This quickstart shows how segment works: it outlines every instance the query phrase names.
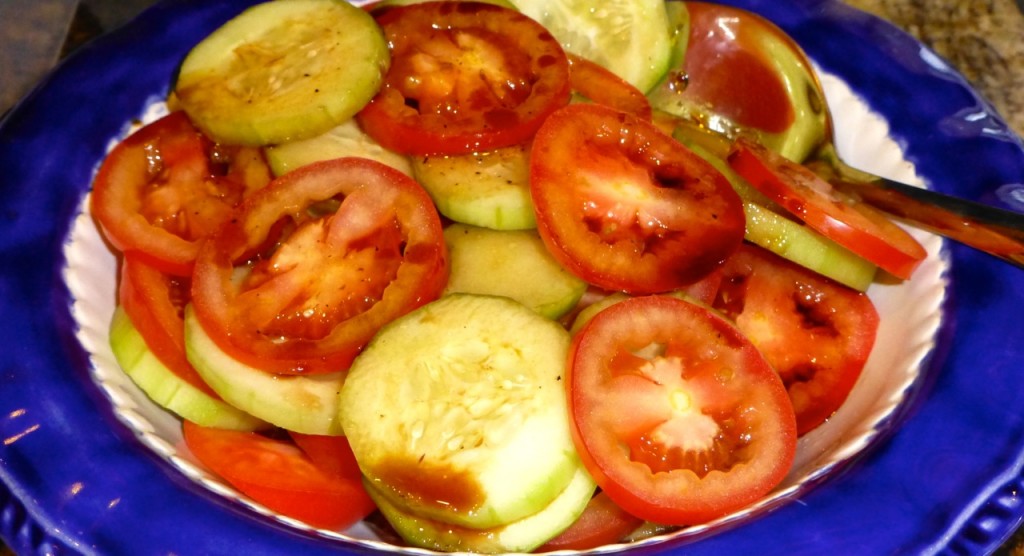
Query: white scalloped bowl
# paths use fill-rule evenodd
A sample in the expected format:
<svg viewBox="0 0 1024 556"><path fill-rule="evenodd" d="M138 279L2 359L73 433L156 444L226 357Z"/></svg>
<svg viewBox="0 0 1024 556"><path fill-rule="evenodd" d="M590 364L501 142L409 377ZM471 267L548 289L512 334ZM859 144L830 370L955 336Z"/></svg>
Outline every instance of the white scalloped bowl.
<svg viewBox="0 0 1024 556"><path fill-rule="evenodd" d="M935 343L941 320L941 307L945 297L947 261L941 253L942 241L933 235L913 231L930 254L910 281L898 284L873 284L868 292L881 316L878 338L861 377L843 406L829 421L800 439L794 467L784 482L767 497L752 506L715 521L643 539L630 544L609 545L598 552L610 552L662 542L667 539L697 539L722 527L751 519L765 511L792 500L847 465L892 427L894 417L921 375L924 364ZM67 260L66 281L74 298L73 315L80 327L77 336L91 357L94 382L107 394L118 417L134 431L140 441L188 477L216 493L297 528L312 530L309 526L273 512L247 498L197 465L183 446L179 420L150 401L121 371L109 347L108 328L115 305L116 259L105 244L86 210L87 197L81 215L76 219L65 247ZM922 186L922 182L888 133L888 124L876 114L839 79L824 73L820 74L835 121L837 148L845 160L855 167L903 182ZM327 539L345 540L363 548L421 554L429 551L391 545L379 539L368 525L359 524L346 531L313 530ZM162 113L163 106L154 102L146 120L151 121Z"/></svg>

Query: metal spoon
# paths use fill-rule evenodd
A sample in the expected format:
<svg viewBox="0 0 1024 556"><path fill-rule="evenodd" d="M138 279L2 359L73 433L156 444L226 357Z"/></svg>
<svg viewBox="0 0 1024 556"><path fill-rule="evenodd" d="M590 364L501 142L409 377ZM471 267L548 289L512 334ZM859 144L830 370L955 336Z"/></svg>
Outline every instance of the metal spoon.
<svg viewBox="0 0 1024 556"><path fill-rule="evenodd" d="M676 73L651 94L652 104L684 118L693 129L681 131L691 135L696 131L729 137L747 134L795 159L800 159L842 193L868 204L912 226L940 235L984 252L1024 269L1024 214L1002 209L883 178L851 167L839 157L834 144L834 128L821 83L805 53L785 32L759 15L735 8L698 2L673 3L677 14L684 18L678 27L692 38L699 35L703 47L687 49L685 57L702 56L701 63L695 64L687 59L687 74ZM750 119L750 111L758 109L756 102L744 107L713 105L687 100L687 86L701 79L722 79L722 74L714 74L714 60L729 64L729 54L758 47L769 53L771 67L781 83L789 83L788 95L795 118L803 124L796 130L779 131L737 122L743 117ZM709 140L721 149L723 141ZM751 66L744 70L749 73L758 69Z"/></svg>
<svg viewBox="0 0 1024 556"><path fill-rule="evenodd" d="M953 240L998 258L1024 269L1024 214L913 186L886 178L871 175L849 167L837 158L832 162L814 161L808 164L820 175L827 176L828 181L839 190L911 225Z"/></svg>

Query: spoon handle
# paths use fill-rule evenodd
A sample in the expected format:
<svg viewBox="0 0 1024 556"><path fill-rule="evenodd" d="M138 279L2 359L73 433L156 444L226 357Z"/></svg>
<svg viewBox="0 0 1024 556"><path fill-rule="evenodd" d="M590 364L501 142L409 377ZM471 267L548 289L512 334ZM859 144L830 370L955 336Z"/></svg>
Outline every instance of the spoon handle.
<svg viewBox="0 0 1024 556"><path fill-rule="evenodd" d="M822 146L807 166L840 191L913 226L953 240L994 256L1020 268L1024 268L1024 214L1002 209L906 184L871 174L851 167L839 157L831 143ZM696 144L724 160L731 149L732 141L724 136L688 121L660 116L676 138L690 145Z"/></svg>
<svg viewBox="0 0 1024 556"><path fill-rule="evenodd" d="M1024 214L998 208L912 186L884 178L877 178L866 182L854 182L842 180L832 185L847 193L854 195L866 203L903 220L912 225L943 236L987 253L1024 269Z"/></svg>

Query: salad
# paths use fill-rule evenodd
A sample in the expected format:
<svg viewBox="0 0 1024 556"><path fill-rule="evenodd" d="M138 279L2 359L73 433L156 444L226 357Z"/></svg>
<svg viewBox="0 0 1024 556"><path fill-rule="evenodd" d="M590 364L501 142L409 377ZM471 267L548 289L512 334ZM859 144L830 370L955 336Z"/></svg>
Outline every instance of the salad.
<svg viewBox="0 0 1024 556"><path fill-rule="evenodd" d="M582 28L572 12L531 14L530 1L510 6L455 2L360 8L328 0L262 3L217 31L190 52L177 76L168 114L115 146L96 177L90 208L105 236L122 257L118 307L111 326L110 342L124 370L158 403L182 417L186 444L198 460L255 501L317 527L340 531L367 517L407 543L436 549L493 552L590 547L718 518L759 500L784 478L794 462L796 439L823 424L842 404L872 349L879 318L864 291L879 271L891 279L907 279L925 252L906 232L871 221L855 227L854 241L812 230L813 215L864 214L827 195L828 185L795 159L816 142L814 121L791 127L810 100L789 102L790 115L767 120L727 111L745 99L715 105L699 87L680 89L678 67L697 83L698 31L724 6L632 2L626 12L650 18L642 48L575 49L556 29ZM735 128L694 134L690 122L706 124L721 111ZM790 212L781 207L799 197L816 210ZM273 30L271 43L250 40L262 30ZM725 136L731 146L723 158L715 148ZM664 54L638 65L635 55Z"/></svg>

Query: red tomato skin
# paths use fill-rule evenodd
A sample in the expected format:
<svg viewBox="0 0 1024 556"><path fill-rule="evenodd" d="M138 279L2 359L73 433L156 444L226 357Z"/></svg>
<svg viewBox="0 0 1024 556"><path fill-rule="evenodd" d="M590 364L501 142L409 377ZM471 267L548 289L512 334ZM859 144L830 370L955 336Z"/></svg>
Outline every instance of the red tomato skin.
<svg viewBox="0 0 1024 556"><path fill-rule="evenodd" d="M123 257L118 295L119 303L154 355L173 373L199 390L215 399L221 399L206 383L188 361L185 352L184 329L182 309L188 300L188 280L161 272L133 254Z"/></svg>
<svg viewBox="0 0 1024 556"><path fill-rule="evenodd" d="M607 493L599 492L590 500L583 514L571 526L556 537L537 549L537 552L546 552L558 550L587 550L610 544L618 543L643 524L643 520L626 512L608 497Z"/></svg>
<svg viewBox="0 0 1024 556"><path fill-rule="evenodd" d="M539 24L517 11L481 2L445 2L441 1L395 7L380 11L377 20L385 32L391 52L392 62L380 92L357 116L362 127L381 144L394 151L414 155L445 155L485 151L527 142L550 113L570 101L569 61L557 40Z"/></svg>
<svg viewBox="0 0 1024 556"><path fill-rule="evenodd" d="M90 209L104 235L116 249L136 256L161 271L178 276L189 276L201 243L229 219L245 194L269 181L269 169L259 152L218 149L193 126L183 112L172 113L140 129L115 146L101 165L94 181ZM228 161L214 163L211 159L215 152L227 155ZM230 156L240 154L238 165Z"/></svg>
<svg viewBox="0 0 1024 556"><path fill-rule="evenodd" d="M879 323L877 310L867 296L789 262L761 248L745 244L723 269L723 284L713 306L735 321L737 326L758 348L781 376L795 408L799 435L804 435L822 424L838 410L858 380L875 342Z"/></svg>
<svg viewBox="0 0 1024 556"><path fill-rule="evenodd" d="M572 54L568 54L570 65L570 81L573 91L592 101L632 114L640 118L648 120L652 120L652 109L650 103L644 93L606 68L586 58Z"/></svg>
<svg viewBox="0 0 1024 556"><path fill-rule="evenodd" d="M146 150L159 150L162 138L191 146L179 146L201 152L204 148L202 135L192 126L183 112L175 112L137 131L116 146L104 160L95 178L91 201L91 210L105 236L115 248L123 252L139 252L162 271L186 277L191 270L199 244L160 229L156 229L140 214L141 204L139 192L150 180ZM197 156L190 163L204 165L206 161Z"/></svg>
<svg viewBox="0 0 1024 556"><path fill-rule="evenodd" d="M361 473L347 438L343 436L314 435L288 431L289 436L295 443L318 468L332 476L347 477L359 477Z"/></svg>
<svg viewBox="0 0 1024 556"><path fill-rule="evenodd" d="M427 193L413 179L387 166L368 159L348 158L318 162L288 173L252 195L240 208L239 215L204 246L197 260L193 277L192 297L196 315L205 332L230 356L252 367L278 374L320 374L345 370L377 330L391 320L438 297L447 282L449 261L439 217ZM357 200L359 208L349 210L342 224L352 218L354 227L364 224L359 217L381 218L394 223L402 241L401 265L378 298L361 312L326 323L323 334L315 337L280 337L263 333L250 319L261 289L244 290L233 279L235 265L244 263L254 252L280 239L276 235L281 219L300 212L311 204L342 195ZM337 252L322 248L314 253L304 253L304 259L339 259ZM272 289L261 300L271 304L277 301ZM319 274L308 278L328 290ZM363 250L380 251L375 245L365 244ZM343 283L332 287L341 291ZM356 289L362 284L347 284Z"/></svg>
<svg viewBox="0 0 1024 556"><path fill-rule="evenodd" d="M312 463L298 447L286 441L276 440L254 433L203 427L186 420L183 425L185 444L196 459L216 475L255 501L278 513L304 522L314 527L337 531L346 529L367 516L375 509L375 505L363 488L360 474L345 476L327 473Z"/></svg>
<svg viewBox="0 0 1024 556"><path fill-rule="evenodd" d="M702 304L709 305L713 302L717 295L724 277L723 268L720 267L697 282L681 290L682 293L692 300Z"/></svg>
<svg viewBox="0 0 1024 556"><path fill-rule="evenodd" d="M875 264L900 279L908 279L928 254L919 242L879 211L865 204L842 198L829 183L802 165L792 162L752 141L740 138L728 159L729 165L753 186L812 228Z"/></svg>
<svg viewBox="0 0 1024 556"><path fill-rule="evenodd" d="M649 296L628 299L598 313L572 340L569 358L569 403L573 422L572 432L582 461L603 492L629 514L663 525L692 525L722 517L762 498L788 475L795 457L797 437L795 415L781 380L753 345L732 325L709 309L670 296ZM720 357L732 363L714 362L686 378L703 383L697 390L688 390L689 400L700 399L719 410L735 402L731 417L747 419L752 440L745 455L717 454L726 461L702 478L688 468L671 466L679 456L666 453L660 465L668 467L653 474L647 464L633 460L633 451L618 434L614 419L628 419L630 427L650 420L651 398L630 398L636 393L620 386L618 397L602 404L614 391L611 381L624 377L635 385L643 383L628 371L613 372L610 351L626 354L653 344L666 345L667 353L679 354L713 345ZM736 390L708 388L723 376L729 376L727 383L735 385ZM661 329L654 337L648 332ZM705 414L712 409L700 406ZM676 340L685 343L674 347ZM719 375L727 367L727 375Z"/></svg>
<svg viewBox="0 0 1024 556"><path fill-rule="evenodd" d="M712 273L739 247L746 227L741 201L724 176L697 155L646 120L597 104L572 104L552 114L537 133L531 151L530 182L540 235L551 254L567 269L592 285L603 289L638 294L660 293L685 288Z"/></svg>

